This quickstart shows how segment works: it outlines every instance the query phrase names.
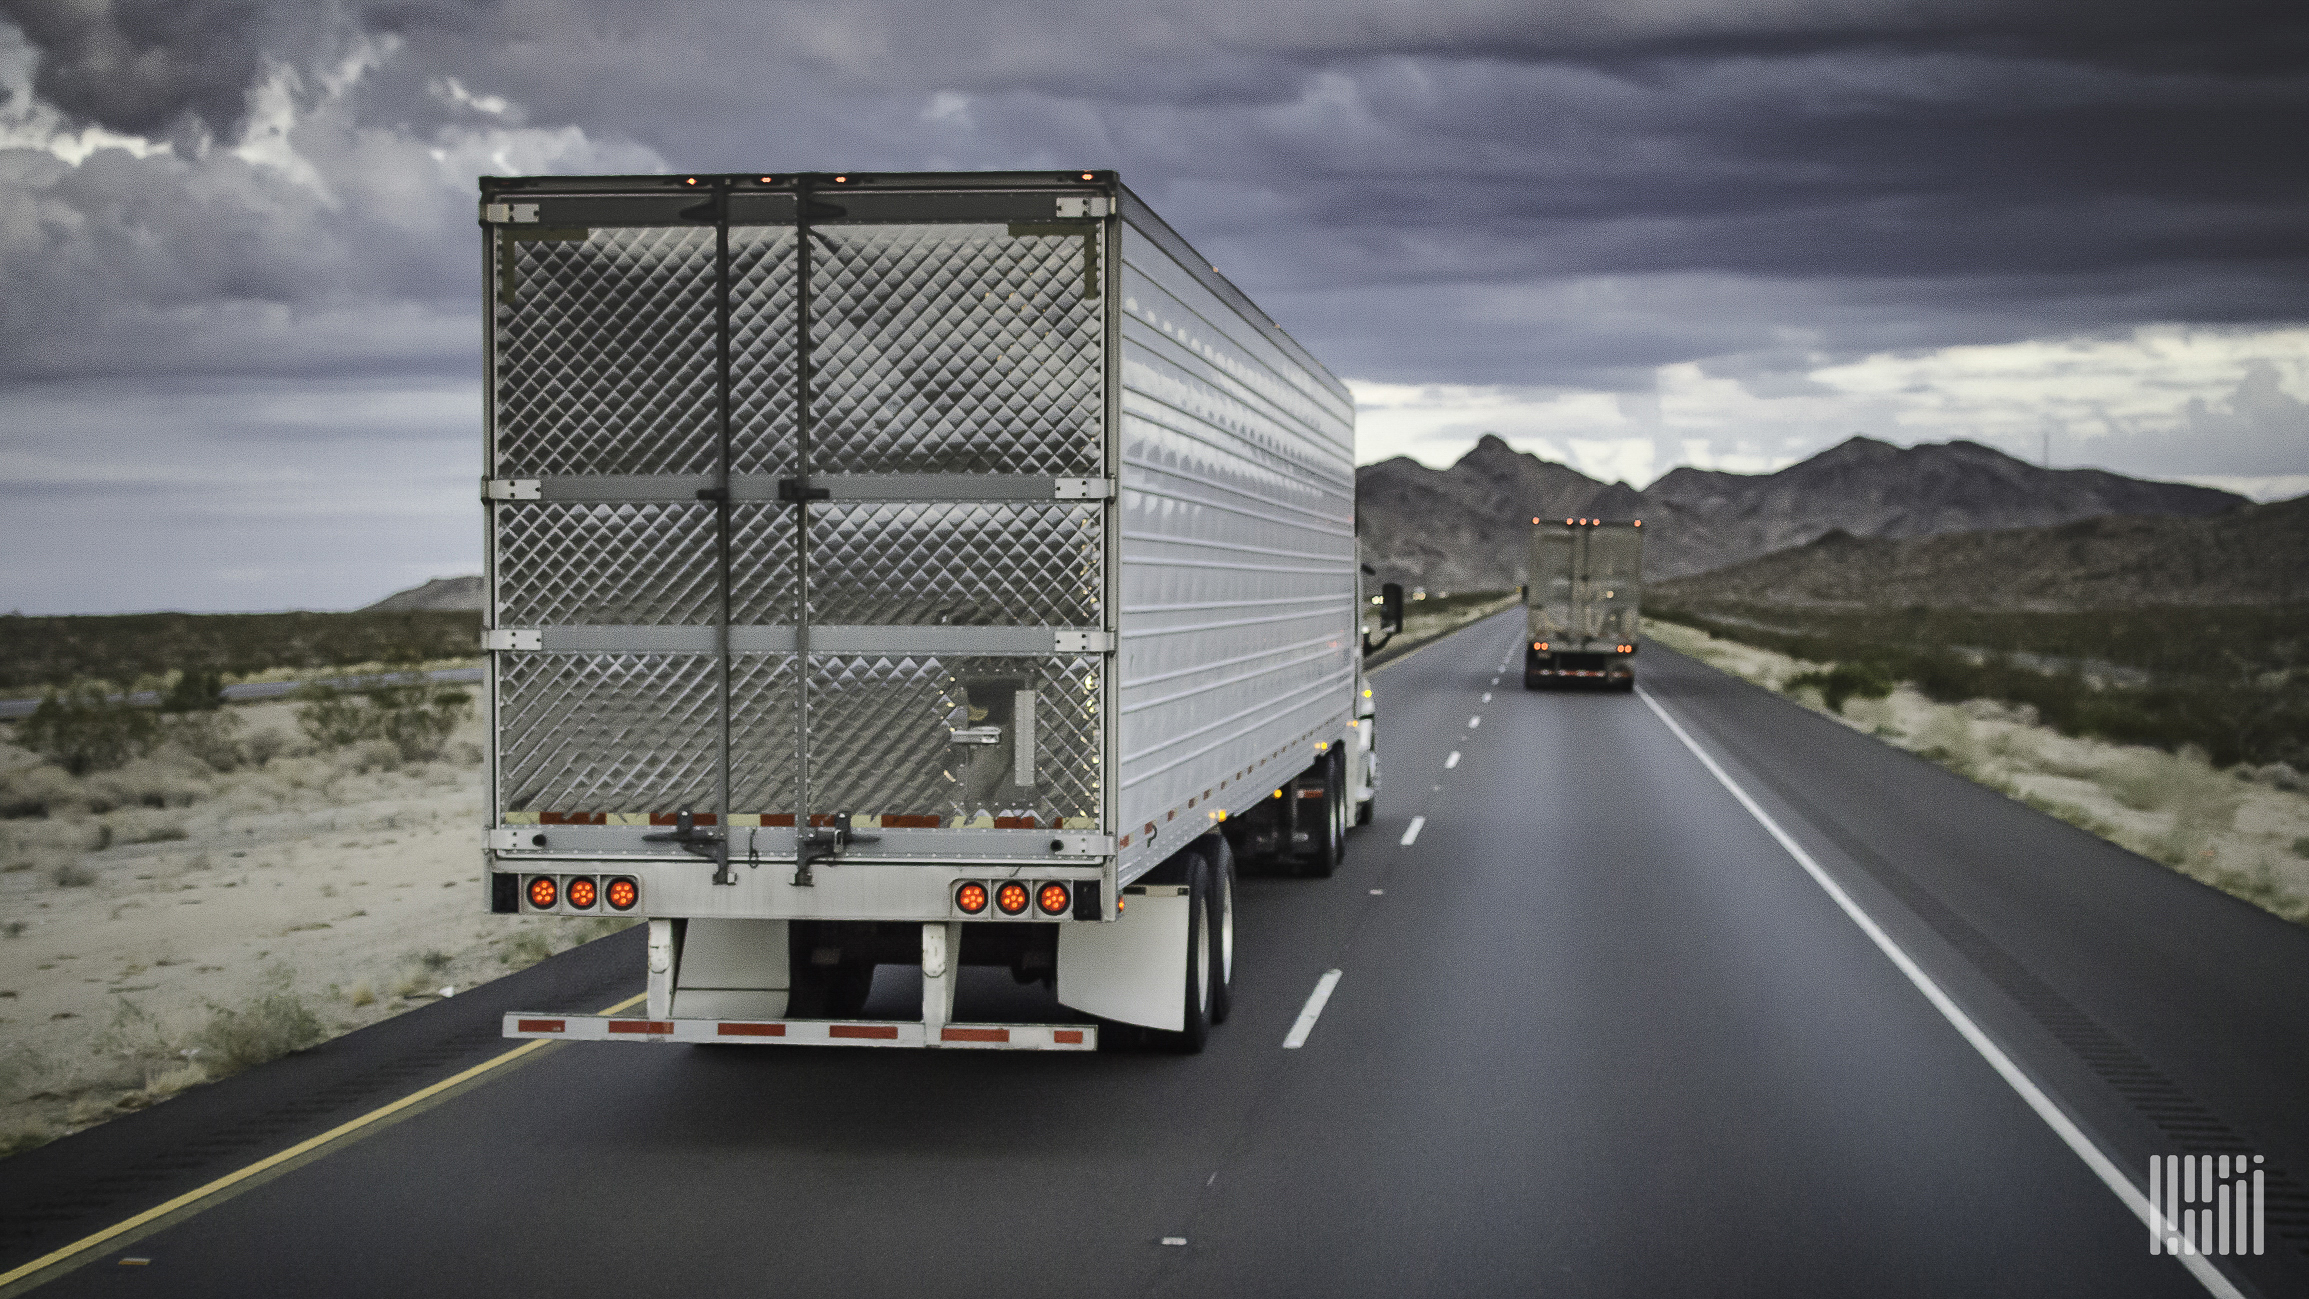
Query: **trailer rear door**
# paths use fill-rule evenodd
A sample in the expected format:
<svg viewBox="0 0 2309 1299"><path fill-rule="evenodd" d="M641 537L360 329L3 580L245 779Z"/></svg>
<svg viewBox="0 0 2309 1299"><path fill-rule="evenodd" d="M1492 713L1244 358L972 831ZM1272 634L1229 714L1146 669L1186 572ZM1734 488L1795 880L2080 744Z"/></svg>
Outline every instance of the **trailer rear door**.
<svg viewBox="0 0 2309 1299"><path fill-rule="evenodd" d="M844 193L707 180L702 192L666 192L639 181L632 194L533 186L491 213L491 570L497 798L500 823L569 825L556 839L585 849L679 855L680 846L641 840L688 808L699 825L731 824L736 850L788 855L795 824L827 824L838 810L893 831L1098 827L1109 536L1103 225L1055 220L1052 194Z"/></svg>

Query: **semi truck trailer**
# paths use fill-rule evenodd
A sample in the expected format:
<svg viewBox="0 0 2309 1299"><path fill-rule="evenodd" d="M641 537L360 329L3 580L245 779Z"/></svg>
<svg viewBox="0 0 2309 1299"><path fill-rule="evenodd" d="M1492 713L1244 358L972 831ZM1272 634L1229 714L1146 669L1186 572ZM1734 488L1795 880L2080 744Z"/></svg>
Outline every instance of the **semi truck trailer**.
<svg viewBox="0 0 2309 1299"><path fill-rule="evenodd" d="M1108 171L484 178L479 199L484 266L489 908L503 914L625 917L647 922L645 1004L618 1016L525 1010L505 1017L507 1036L602 1041L1093 1051L1117 1027L1192 1051L1230 1008L1237 864L1256 856L1327 876L1379 790L1375 704L1361 662L1372 630L1354 538L1353 401L1346 387ZM1055 992L1045 1024L957 1020L959 971L994 965ZM864 1019L877 966L919 967L920 1008Z"/></svg>
<svg viewBox="0 0 2309 1299"><path fill-rule="evenodd" d="M1642 523L1570 517L1562 521L1534 518L1527 569L1527 631L1524 681L1527 689L1579 684L1633 691L1640 619Z"/></svg>

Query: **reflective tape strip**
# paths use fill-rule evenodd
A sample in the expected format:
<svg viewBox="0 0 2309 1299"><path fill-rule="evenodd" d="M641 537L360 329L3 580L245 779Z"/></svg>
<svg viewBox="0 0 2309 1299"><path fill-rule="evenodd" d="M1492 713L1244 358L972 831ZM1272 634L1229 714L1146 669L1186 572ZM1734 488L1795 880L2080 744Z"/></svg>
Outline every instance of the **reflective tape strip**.
<svg viewBox="0 0 2309 1299"><path fill-rule="evenodd" d="M921 1048L1096 1051L1098 1042L1096 1026L1036 1024L950 1024L931 1035L919 1021L847 1021L797 1020L729 1021L710 1019L634 1019L597 1016L548 1016L533 1012L512 1012L503 1017L504 1036L520 1038L549 1038L566 1041L626 1041Z"/></svg>

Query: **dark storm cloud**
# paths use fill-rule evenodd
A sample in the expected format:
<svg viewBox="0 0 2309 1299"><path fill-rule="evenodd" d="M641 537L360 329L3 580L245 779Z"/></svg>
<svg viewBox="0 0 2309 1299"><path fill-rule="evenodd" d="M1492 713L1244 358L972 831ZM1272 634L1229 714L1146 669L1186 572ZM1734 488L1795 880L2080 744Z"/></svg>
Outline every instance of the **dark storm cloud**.
<svg viewBox="0 0 2309 1299"><path fill-rule="evenodd" d="M261 123L263 86L304 111L293 140L308 178L220 150L49 171L0 223L8 288L79 299L89 324L26 337L7 364L20 374L152 364L229 365L230 340L170 342L186 313L322 315L372 302L469 312L469 171L505 169L502 151L471 147L449 165L426 157L498 130L582 132L555 155L565 167L769 168L1116 165L1201 247L1342 368L1377 378L1587 384L1677 360L1738 357L1761 369L1874 350L2125 328L2148 319L2242 324L2299 318L2309 273L2298 235L2309 208L2298 141L2309 127L2309 13L2296 4L1682 2L1130 4L719 5L650 10L598 0L308 5L0 0L40 52L37 91L74 121L156 135L195 120L228 144ZM258 326L248 365L293 371L334 346L325 327L293 345ZM392 344L340 365L425 355L444 365L469 343L448 330L438 351Z"/></svg>
<svg viewBox="0 0 2309 1299"><path fill-rule="evenodd" d="M71 114L127 133L162 135L188 115L218 132L240 121L247 89L262 71L266 56L307 52L299 47L325 27L332 8L327 4L259 3L248 0L0 0L0 15L14 22L44 55L36 88L44 99Z"/></svg>

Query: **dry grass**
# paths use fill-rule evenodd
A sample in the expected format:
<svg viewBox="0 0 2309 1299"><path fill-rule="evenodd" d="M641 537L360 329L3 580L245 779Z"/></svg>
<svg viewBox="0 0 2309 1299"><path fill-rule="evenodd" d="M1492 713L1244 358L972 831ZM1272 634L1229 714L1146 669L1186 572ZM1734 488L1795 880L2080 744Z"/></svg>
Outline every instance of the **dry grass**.
<svg viewBox="0 0 2309 1299"><path fill-rule="evenodd" d="M412 760L397 747L322 749L297 731L294 702L227 709L239 724L217 728L235 747L215 764L172 742L117 770L74 779L0 737L0 1078L0 1154L30 1147L300 1046L398 1014L450 988L465 989L606 931L587 921L489 916L480 888L479 724L469 721L434 760Z"/></svg>
<svg viewBox="0 0 2309 1299"><path fill-rule="evenodd" d="M2309 796L2278 781L2252 780L2213 768L2202 752L2185 746L2177 753L2063 735L2038 723L2033 710L1976 700L1958 704L1935 703L1905 685L1881 700L1851 699L1841 712L1828 709L1816 690L1799 690L1797 701L2036 808L2294 922L2309 924L2309 800ZM1714 639L1692 628L1647 619L1646 634L1659 643L1774 690L1818 666L1752 646Z"/></svg>

